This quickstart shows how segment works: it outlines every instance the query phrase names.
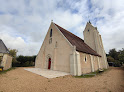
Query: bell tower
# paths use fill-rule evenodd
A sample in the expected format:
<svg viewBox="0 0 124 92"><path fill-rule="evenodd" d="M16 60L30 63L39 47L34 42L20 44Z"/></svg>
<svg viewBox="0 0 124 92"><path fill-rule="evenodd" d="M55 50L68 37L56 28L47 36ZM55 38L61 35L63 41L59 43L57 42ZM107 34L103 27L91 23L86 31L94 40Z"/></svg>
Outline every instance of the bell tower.
<svg viewBox="0 0 124 92"><path fill-rule="evenodd" d="M89 46L100 55L101 55L101 63L103 67L101 68L107 68L108 66L107 62L106 55L103 45L101 36L98 31L96 26L95 28L91 23L90 21L88 22L87 23L85 29L83 32L84 36L84 42Z"/></svg>

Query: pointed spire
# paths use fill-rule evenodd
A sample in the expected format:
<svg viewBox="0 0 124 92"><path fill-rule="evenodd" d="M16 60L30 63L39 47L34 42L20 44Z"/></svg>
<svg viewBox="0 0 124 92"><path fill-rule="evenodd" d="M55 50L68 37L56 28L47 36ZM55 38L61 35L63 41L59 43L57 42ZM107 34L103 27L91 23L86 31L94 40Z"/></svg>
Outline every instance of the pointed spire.
<svg viewBox="0 0 124 92"><path fill-rule="evenodd" d="M53 20L50 21L53 22Z"/></svg>
<svg viewBox="0 0 124 92"><path fill-rule="evenodd" d="M90 19L89 22L91 25Z"/></svg>

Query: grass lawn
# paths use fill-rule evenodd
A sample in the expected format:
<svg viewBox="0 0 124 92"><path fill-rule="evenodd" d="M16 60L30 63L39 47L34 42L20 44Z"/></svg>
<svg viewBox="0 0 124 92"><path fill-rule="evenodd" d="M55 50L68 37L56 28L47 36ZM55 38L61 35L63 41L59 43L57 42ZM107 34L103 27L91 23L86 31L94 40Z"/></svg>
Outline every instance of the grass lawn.
<svg viewBox="0 0 124 92"><path fill-rule="evenodd" d="M98 69L97 71L85 74L83 74L80 76L74 76L77 78L88 78L92 77L103 74L105 72L110 69L104 69L101 73Z"/></svg>

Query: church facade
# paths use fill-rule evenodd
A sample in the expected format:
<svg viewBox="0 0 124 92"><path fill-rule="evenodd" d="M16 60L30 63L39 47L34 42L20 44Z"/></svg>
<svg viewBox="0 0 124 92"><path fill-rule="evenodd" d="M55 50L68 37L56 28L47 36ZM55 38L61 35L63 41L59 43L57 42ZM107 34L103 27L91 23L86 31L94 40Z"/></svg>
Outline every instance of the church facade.
<svg viewBox="0 0 124 92"><path fill-rule="evenodd" d="M87 73L96 71L96 70L105 68L106 69L108 68L108 64L107 62L105 53L101 37L98 32L96 28L92 26L92 24L88 22L84 31L84 40L80 38L72 33L61 27L53 22L51 22L51 24L49 28L45 38L43 42L39 52L36 58L35 64L35 68L47 69L59 71L67 72L73 75L79 75Z"/></svg>

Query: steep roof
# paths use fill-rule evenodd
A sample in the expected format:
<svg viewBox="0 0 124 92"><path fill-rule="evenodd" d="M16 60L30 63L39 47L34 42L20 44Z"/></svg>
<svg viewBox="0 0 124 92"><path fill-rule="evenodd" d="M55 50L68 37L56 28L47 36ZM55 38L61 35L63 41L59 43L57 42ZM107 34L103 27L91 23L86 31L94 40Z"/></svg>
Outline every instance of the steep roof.
<svg viewBox="0 0 124 92"><path fill-rule="evenodd" d="M74 46L76 46L76 51L77 51L89 54L101 57L99 54L98 55L96 51L95 51L87 45L84 41L84 40L70 32L65 29L54 23L59 30L60 30L70 43Z"/></svg>
<svg viewBox="0 0 124 92"><path fill-rule="evenodd" d="M1 39L0 40L0 53L9 53L9 51Z"/></svg>

